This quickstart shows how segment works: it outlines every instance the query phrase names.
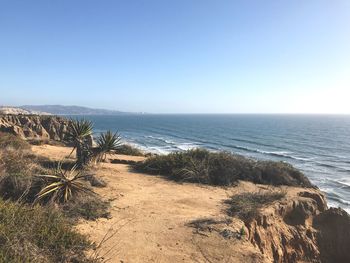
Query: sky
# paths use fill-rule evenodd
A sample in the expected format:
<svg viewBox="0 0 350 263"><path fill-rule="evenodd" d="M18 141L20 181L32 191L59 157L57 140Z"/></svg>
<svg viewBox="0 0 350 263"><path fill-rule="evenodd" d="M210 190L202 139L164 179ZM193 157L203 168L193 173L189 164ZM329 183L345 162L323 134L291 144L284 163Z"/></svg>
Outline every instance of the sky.
<svg viewBox="0 0 350 263"><path fill-rule="evenodd" d="M0 105L50 104L76 105L136 112L163 113L350 113L350 0L274 0L244 0L240 1L228 0L80 0L0 0Z"/></svg>

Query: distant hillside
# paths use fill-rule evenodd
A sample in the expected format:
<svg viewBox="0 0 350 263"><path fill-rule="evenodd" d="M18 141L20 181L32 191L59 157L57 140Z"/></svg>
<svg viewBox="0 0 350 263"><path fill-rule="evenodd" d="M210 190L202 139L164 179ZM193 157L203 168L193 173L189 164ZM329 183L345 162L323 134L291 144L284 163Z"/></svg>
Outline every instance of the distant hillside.
<svg viewBox="0 0 350 263"><path fill-rule="evenodd" d="M103 109L97 109L85 107L77 106L73 106L53 105L25 105L19 107L26 110L34 111L47 112L51 114L58 115L117 115L130 114L130 113L118 111Z"/></svg>

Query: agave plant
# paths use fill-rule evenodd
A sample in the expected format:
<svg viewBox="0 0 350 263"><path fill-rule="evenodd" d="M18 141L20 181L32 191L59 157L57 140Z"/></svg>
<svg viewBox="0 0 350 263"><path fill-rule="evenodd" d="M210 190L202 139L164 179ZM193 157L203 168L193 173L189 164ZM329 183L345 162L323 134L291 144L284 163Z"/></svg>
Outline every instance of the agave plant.
<svg viewBox="0 0 350 263"><path fill-rule="evenodd" d="M69 126L66 134L66 138L69 142L73 144L73 149L71 155L75 149L76 153L77 163L80 168L85 165L89 162L90 156L90 150L91 142L89 139L93 132L93 126L92 122L84 119L80 120L74 120L72 119Z"/></svg>
<svg viewBox="0 0 350 263"><path fill-rule="evenodd" d="M98 137L97 142L97 155L96 160L97 162L101 161L105 159L107 154L115 152L120 148L121 144L121 136L116 132L117 133L113 133L110 131L105 132L107 133L103 133Z"/></svg>
<svg viewBox="0 0 350 263"><path fill-rule="evenodd" d="M37 202L45 198L49 198L56 202L66 202L74 196L80 193L94 194L94 192L87 187L81 180L86 177L83 175L81 170L77 170L77 165L73 166L70 170L62 170L62 163L59 163L55 171L54 175L38 175L38 177L44 178L48 179L50 183L42 189L37 195L35 202Z"/></svg>

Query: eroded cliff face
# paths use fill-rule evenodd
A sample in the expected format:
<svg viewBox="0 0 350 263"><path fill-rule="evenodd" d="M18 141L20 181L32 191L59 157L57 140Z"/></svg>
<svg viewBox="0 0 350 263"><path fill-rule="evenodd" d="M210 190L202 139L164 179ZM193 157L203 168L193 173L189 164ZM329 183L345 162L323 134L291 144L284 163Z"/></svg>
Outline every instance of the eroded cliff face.
<svg viewBox="0 0 350 263"><path fill-rule="evenodd" d="M246 220L236 216L198 218L190 222L190 226L194 228L195 238L201 244L202 248L210 262L290 263L350 263L350 217L345 211L339 208L328 208L324 194L317 188L304 188L284 186L280 187L261 185L241 181L233 190L233 196L249 193L267 193L277 191L282 191L286 193L285 197L263 207L255 217ZM215 250L218 246L226 248L219 252Z"/></svg>
<svg viewBox="0 0 350 263"><path fill-rule="evenodd" d="M292 190L283 201L265 209L257 218L245 224L248 230L248 240L256 247L258 247L262 254L272 262L280 263L311 262L335 263L350 262L350 219L348 214L343 210L339 208L332 208L328 209L324 196L319 190L309 189L301 189L299 190Z"/></svg>
<svg viewBox="0 0 350 263"><path fill-rule="evenodd" d="M29 115L0 115L0 132L8 132L13 134L19 136L24 139L35 139L48 140L63 141L69 125L69 120L61 117L53 116Z"/></svg>

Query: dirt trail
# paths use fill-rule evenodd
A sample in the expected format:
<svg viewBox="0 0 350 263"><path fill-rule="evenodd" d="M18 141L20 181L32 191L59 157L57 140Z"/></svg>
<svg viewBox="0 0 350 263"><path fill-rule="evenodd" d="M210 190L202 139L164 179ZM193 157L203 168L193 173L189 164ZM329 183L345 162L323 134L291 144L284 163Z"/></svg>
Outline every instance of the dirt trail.
<svg viewBox="0 0 350 263"><path fill-rule="evenodd" d="M77 227L81 232L89 235L94 242L99 243L108 232L110 239L101 247L101 254L107 253L105 257L110 262L197 262L263 262L257 250L247 241L235 239L226 239L218 234L205 235L198 233L191 227L186 224L193 220L203 218L225 218L223 201L239 187L226 188L203 186L193 184L182 184L170 181L160 177L136 173L131 171L129 165L102 163L96 173L107 182L107 188L95 188L95 191L101 195L103 199L111 201L111 218L94 221L81 221ZM43 146L34 146L33 151L40 155L46 156L55 159L62 159L70 153L71 148L45 145ZM118 156L118 158L137 160L141 160L143 157ZM241 191L250 185L244 185L238 189Z"/></svg>

